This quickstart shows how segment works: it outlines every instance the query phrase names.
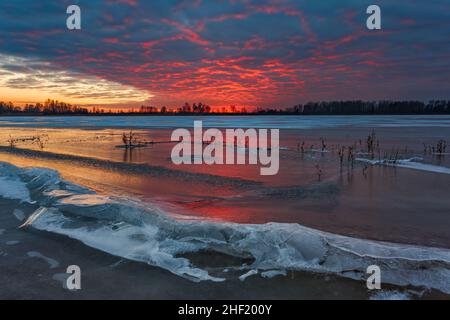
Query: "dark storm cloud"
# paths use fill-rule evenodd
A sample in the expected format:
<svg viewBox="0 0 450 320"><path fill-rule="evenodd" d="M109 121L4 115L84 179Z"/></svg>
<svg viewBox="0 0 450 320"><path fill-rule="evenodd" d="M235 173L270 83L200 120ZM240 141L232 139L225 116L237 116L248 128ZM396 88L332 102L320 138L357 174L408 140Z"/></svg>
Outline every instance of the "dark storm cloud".
<svg viewBox="0 0 450 320"><path fill-rule="evenodd" d="M51 61L51 68L97 76L104 79L132 86L155 95L154 102L158 104L175 104L200 99L214 105L235 104L288 106L308 100L351 99L412 99L449 98L450 68L450 4L447 0L395 2L384 0L377 1L383 12L383 31L371 32L365 29L366 7L374 1L358 0L305 1L275 0L207 0L154 0L148 1L126 0L84 1L4 1L0 3L0 54ZM65 27L65 10L69 4L78 4L82 10L82 32L69 32ZM4 71L27 73L28 66L4 65ZM20 78L10 85L20 83Z"/></svg>

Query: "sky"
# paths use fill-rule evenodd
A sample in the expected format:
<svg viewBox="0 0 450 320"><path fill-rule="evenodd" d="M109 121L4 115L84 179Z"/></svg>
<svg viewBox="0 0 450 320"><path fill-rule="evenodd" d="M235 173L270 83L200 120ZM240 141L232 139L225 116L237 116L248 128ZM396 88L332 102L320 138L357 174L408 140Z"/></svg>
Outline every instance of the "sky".
<svg viewBox="0 0 450 320"><path fill-rule="evenodd" d="M230 106L288 107L310 101L359 99L366 100L423 100L450 99L450 0L421 1L359 0L152 0L63 0L1 0L0 5L0 101L12 101L16 103L40 102L52 98L80 105L125 106L149 105L174 107L189 102L203 102L215 107ZM372 4L380 5L382 14L382 30L369 31L366 27L366 8ZM66 26L66 8L72 4L80 5L82 30L69 31Z"/></svg>

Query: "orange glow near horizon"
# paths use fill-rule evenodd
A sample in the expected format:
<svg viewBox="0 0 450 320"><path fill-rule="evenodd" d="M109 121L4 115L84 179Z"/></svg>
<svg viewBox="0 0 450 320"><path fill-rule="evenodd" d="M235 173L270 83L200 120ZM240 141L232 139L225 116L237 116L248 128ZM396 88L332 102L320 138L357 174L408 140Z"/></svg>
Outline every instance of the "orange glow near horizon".
<svg viewBox="0 0 450 320"><path fill-rule="evenodd" d="M11 56L0 55L0 72L4 74L0 79L0 101L11 102L16 106L23 107L28 104L44 103L48 99L56 100L93 110L94 108L112 112L125 112L145 106L154 106L160 109L164 106L170 111L176 112L186 101L191 104L202 102L211 106L211 112L229 113L253 110L257 107L243 103L242 101L255 101L260 100L243 85L236 81L212 80L204 77L216 74L222 74L226 71L215 70L211 67L198 69L198 74L188 79L178 80L173 86L181 89L169 96L165 94L151 94L144 90L88 75L60 70L42 72L39 68L30 71L37 62L33 60ZM230 68L240 74L239 79L252 79L258 82L254 77L260 75L259 71L243 68L232 64L246 61L246 58L232 60L208 62L224 68ZM2 64L14 65L17 69L27 68L26 72L16 71L12 72L2 68ZM39 62L48 69L50 62ZM180 103L170 102L175 98ZM267 78L264 83L271 83ZM210 104L211 100L215 104Z"/></svg>
<svg viewBox="0 0 450 320"><path fill-rule="evenodd" d="M0 101L11 102L20 106L27 104L41 103L49 98L53 100L63 101L72 105L85 106L93 106L99 105L103 106L114 105L123 106L127 105L134 106L141 105L154 96L147 91L138 89L132 86L126 85L99 77L71 71L64 70L48 62L29 58L25 58L0 54Z"/></svg>

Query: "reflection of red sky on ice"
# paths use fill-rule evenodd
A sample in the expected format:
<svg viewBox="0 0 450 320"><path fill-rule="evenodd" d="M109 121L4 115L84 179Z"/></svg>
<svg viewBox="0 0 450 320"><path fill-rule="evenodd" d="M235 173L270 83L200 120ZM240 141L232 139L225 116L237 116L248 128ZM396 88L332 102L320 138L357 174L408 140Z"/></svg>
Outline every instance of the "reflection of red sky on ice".
<svg viewBox="0 0 450 320"><path fill-rule="evenodd" d="M447 214L449 206L448 197L449 176L400 168L370 167L364 176L362 166L356 166L351 172L346 164L341 174L337 153L330 153L324 156L309 153L303 157L295 148L298 141L306 141L306 145L318 145L321 137L326 137L328 145L352 145L358 137L362 138L371 130L367 128L349 128L343 131L342 128L313 130L287 130L283 132L281 144L291 148L282 152L280 175L264 178L259 175L259 166L218 166L192 165L174 166L170 161L171 144L163 144L138 150L133 155L133 159L124 159L125 150L115 148L120 142L121 130L40 129L4 128L0 130L1 145L5 145L10 134L14 136L37 134L42 130L46 130L51 138L44 151L62 154L71 154L120 162L144 163L183 171L209 173L224 177L241 176L248 180L262 182L262 186L248 183L230 185L219 179L203 180L198 176L185 176L165 174L155 176L137 171L112 168L105 162L98 165L91 159L84 161L65 161L62 156L55 159L35 157L27 158L13 155L8 152L0 152L0 160L22 166L45 167L58 170L65 179L91 188L102 194L111 195L131 195L158 207L164 212L183 219L193 219L248 223L291 222L330 232L368 239L448 247L449 243ZM386 151L405 144L411 152L420 153L423 147L421 139L434 142L436 135L447 135L448 128L377 129L377 133ZM166 140L170 130L138 131L158 141ZM318 163L325 174L322 181L318 183L315 167ZM303 196L304 187L318 187L319 192ZM439 165L449 166L450 159L446 158ZM327 188L329 184L338 188L334 191Z"/></svg>
<svg viewBox="0 0 450 320"><path fill-rule="evenodd" d="M206 202L200 203L188 204L181 206L186 210L194 217L199 216L206 220L217 221L230 221L238 223L263 223L268 221L269 217L265 214L263 210L250 206L233 206L217 203L205 201Z"/></svg>

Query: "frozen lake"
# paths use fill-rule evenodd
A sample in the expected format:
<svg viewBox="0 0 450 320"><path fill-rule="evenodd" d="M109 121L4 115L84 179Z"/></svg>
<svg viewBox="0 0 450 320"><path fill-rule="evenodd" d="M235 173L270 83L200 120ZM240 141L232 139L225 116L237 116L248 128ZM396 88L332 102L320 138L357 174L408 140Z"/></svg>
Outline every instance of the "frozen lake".
<svg viewBox="0 0 450 320"><path fill-rule="evenodd" d="M0 126L7 127L35 127L42 128L46 127L65 128L134 128L139 129L192 127L195 120L202 120L204 127L227 128L267 128L290 129L304 129L350 127L376 128L389 127L450 127L450 116L444 115L412 115L354 116L288 116L284 115L276 116L223 116L211 115L209 116L35 116L18 116L0 117Z"/></svg>

